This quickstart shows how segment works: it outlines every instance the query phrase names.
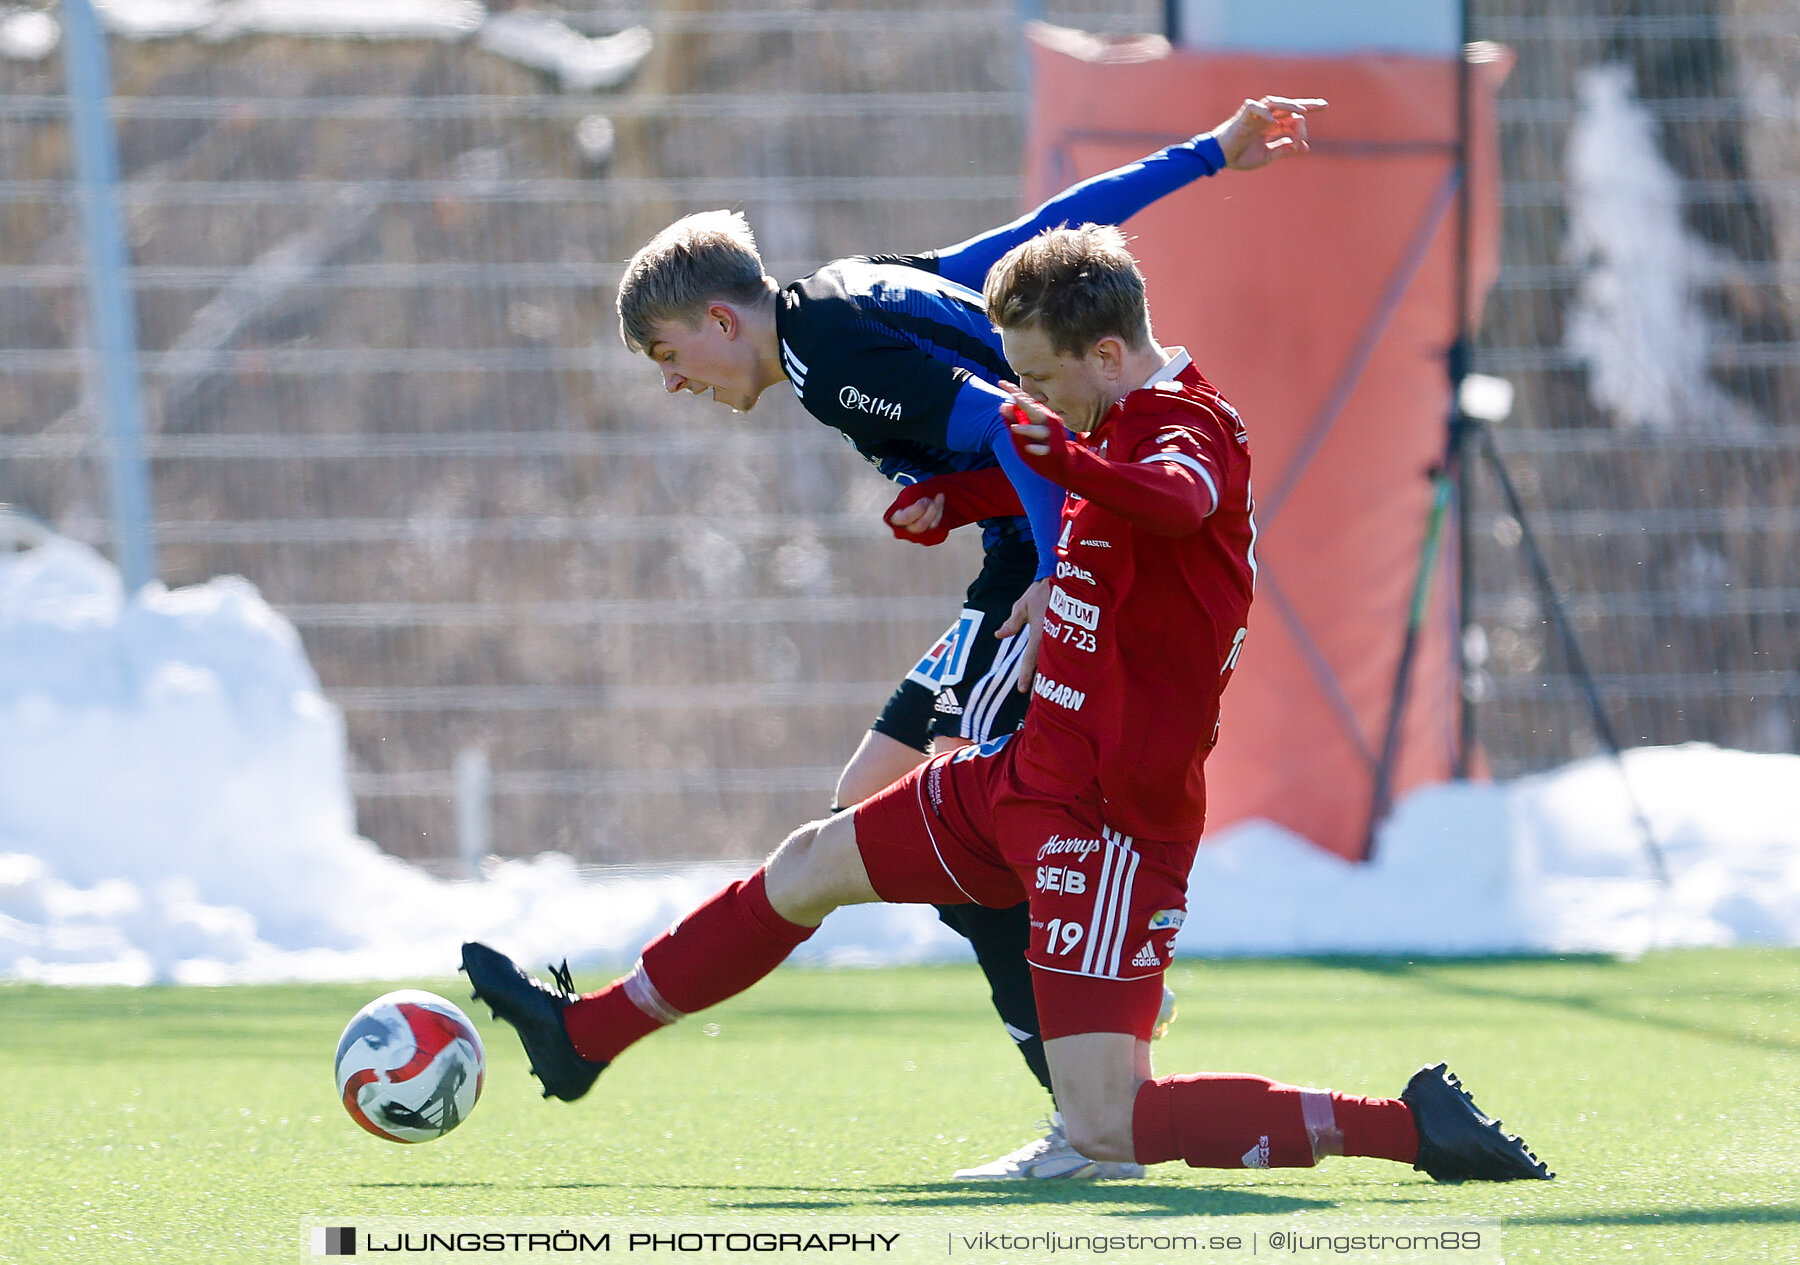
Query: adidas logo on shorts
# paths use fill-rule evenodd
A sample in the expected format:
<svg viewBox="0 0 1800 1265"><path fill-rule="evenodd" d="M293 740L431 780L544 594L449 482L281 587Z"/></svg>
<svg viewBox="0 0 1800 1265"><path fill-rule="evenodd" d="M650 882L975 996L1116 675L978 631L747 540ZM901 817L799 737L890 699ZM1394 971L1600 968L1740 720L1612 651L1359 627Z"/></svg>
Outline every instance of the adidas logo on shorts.
<svg viewBox="0 0 1800 1265"><path fill-rule="evenodd" d="M1242 1157L1242 1162L1246 1168L1261 1169L1267 1169L1270 1165L1270 1143L1268 1135L1261 1135L1258 1144L1249 1149Z"/></svg>
<svg viewBox="0 0 1800 1265"><path fill-rule="evenodd" d="M1138 951L1130 964L1134 967L1156 967L1162 965L1153 945L1147 941Z"/></svg>

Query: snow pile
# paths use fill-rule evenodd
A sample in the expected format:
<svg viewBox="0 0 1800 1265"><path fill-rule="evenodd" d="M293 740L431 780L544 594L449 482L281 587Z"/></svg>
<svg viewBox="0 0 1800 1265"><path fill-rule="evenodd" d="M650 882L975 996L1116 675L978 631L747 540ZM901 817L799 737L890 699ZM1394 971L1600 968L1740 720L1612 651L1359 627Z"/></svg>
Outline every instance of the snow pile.
<svg viewBox="0 0 1800 1265"><path fill-rule="evenodd" d="M526 11L514 11L493 16L484 23L478 38L479 47L489 52L555 75L566 90L583 92L613 88L629 78L652 49L653 37L648 29L638 25L605 37L588 38L548 14Z"/></svg>
<svg viewBox="0 0 1800 1265"><path fill-rule="evenodd" d="M108 30L128 38L145 39L192 35L221 40L245 34L459 40L478 30L487 14L477 0L96 0L96 9Z"/></svg>
<svg viewBox="0 0 1800 1265"><path fill-rule="evenodd" d="M57 21L48 14L37 10L17 8L0 9L0 57L20 61L39 61L49 56L60 42L61 28Z"/></svg>
<svg viewBox="0 0 1800 1265"><path fill-rule="evenodd" d="M204 33L208 38L225 39L241 34L268 34L313 37L355 36L364 38L457 40L477 31L485 17L485 9L473 0L382 0L381 4L366 0L236 0L220 5L217 17Z"/></svg>
<svg viewBox="0 0 1800 1265"><path fill-rule="evenodd" d="M1590 67L1577 76L1578 111L1569 136L1568 257L1584 269L1566 324L1565 346L1587 364L1590 394L1622 427L1658 430L1750 424L1755 420L1746 407L1714 382L1707 371L1719 324L1702 307L1701 290L1729 270L1729 257L1696 236L1684 223L1682 181L1661 154L1654 119L1634 95L1632 70L1622 64Z"/></svg>
<svg viewBox="0 0 1800 1265"><path fill-rule="evenodd" d="M1408 798L1381 832L1374 862L1360 866L1339 860L1279 828L1262 822L1225 832L1216 846L1203 848L1190 883L1190 910L1178 951L1192 954L1597 952L1635 954L1650 948L1748 943L1800 944L1800 756L1753 754L1692 745L1629 751L1621 764L1603 756L1503 785L1454 784L1423 789ZM1656 879L1651 847L1661 851L1671 878L1666 887ZM1649 828L1649 844L1633 808L1634 796Z"/></svg>
<svg viewBox="0 0 1800 1265"><path fill-rule="evenodd" d="M323 697L294 630L242 578L224 578L173 593L153 585L128 601L115 569L84 546L56 537L27 552L0 555L0 976L68 983L373 978L447 973L466 937L491 939L535 962L569 953L576 961L621 960L747 865L585 881L569 858L553 854L494 865L483 882L443 881L387 855L354 833L341 715ZM805 951L810 960L876 961L891 953L907 961L943 955L955 942L926 911L871 908L836 919Z"/></svg>
<svg viewBox="0 0 1800 1265"><path fill-rule="evenodd" d="M629 78L651 51L654 37L646 27L635 26L604 37L586 37L551 13L519 9L490 16L477 0L96 0L96 8L107 29L122 37L139 40L191 36L217 41L257 34L321 38L432 39L455 42L478 34L478 45L487 52L553 75L567 91L588 92L616 87ZM35 27L13 43L32 48L46 37ZM0 16L0 53L6 53L5 33L17 23ZM47 16L38 15L39 27L48 22L52 47L59 28Z"/></svg>
<svg viewBox="0 0 1800 1265"><path fill-rule="evenodd" d="M321 697L293 630L243 580L227 579L172 593L153 588L127 603L114 568L80 545L56 540L0 563L0 969L63 978L165 978L177 961L246 962L272 944L353 945L360 935L336 897L345 868L373 849L352 835L341 719Z"/></svg>
<svg viewBox="0 0 1800 1265"><path fill-rule="evenodd" d="M241 578L170 592L154 585L128 600L113 568L89 549L55 537L21 554L0 553L0 977L68 983L379 978L448 974L463 938L483 938L529 962L626 963L644 942L748 865L659 873L585 874L560 854L492 864L482 881L443 881L389 856L354 834L341 715L322 697L294 630ZM1674 875L1668 890L1653 881L1617 767L1599 760L1507 785L1437 787L1409 797L1383 835L1376 863L1352 867L1267 824L1237 827L1200 853L1180 951L1190 954L1354 952L1639 951L1654 944L1800 943L1800 759L1692 747L1629 752L1631 783ZM804 962L876 964L961 958L967 950L926 908L869 906L837 912L797 957Z"/></svg>

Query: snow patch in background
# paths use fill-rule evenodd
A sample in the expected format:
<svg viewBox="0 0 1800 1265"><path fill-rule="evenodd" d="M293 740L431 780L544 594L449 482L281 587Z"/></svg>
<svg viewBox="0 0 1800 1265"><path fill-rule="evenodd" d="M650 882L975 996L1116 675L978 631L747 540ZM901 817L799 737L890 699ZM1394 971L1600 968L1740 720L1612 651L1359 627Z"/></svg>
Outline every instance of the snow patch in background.
<svg viewBox="0 0 1800 1265"><path fill-rule="evenodd" d="M0 9L0 57L20 61L39 61L49 56L60 43L61 25L48 14L37 10L18 8Z"/></svg>
<svg viewBox="0 0 1800 1265"><path fill-rule="evenodd" d="M652 50L653 35L639 25L602 37L587 37L551 13L522 9L490 16L477 0L94 0L106 29L120 37L142 40L192 36L217 42L254 34L317 38L432 39L453 42L478 34L478 46L489 53L553 75L566 91L593 92L618 86L628 79ZM46 14L15 20L9 12L0 12L0 55L39 59L53 47L61 30ZM46 38L50 43L37 53L9 51L42 47Z"/></svg>
<svg viewBox="0 0 1800 1265"><path fill-rule="evenodd" d="M660 872L583 872L561 854L491 863L482 881L441 880L384 853L354 833L341 714L323 697L294 629L244 580L230 577L171 592L154 585L127 600L114 568L86 547L58 538L18 554L0 553L0 977L68 984L406 978L449 974L463 939L482 938L529 963L624 964L653 936L749 864ZM1180 950L1183 954L1637 952L1654 945L1800 944L1800 758L1691 747L1628 752L1629 776L1674 875L1666 892L1652 878L1616 764L1599 759L1508 784L1436 786L1409 796L1382 834L1376 862L1354 867L1267 823L1238 826L1199 853ZM838 911L795 957L801 962L876 965L967 958L967 949L927 908L867 906Z"/></svg>
<svg viewBox="0 0 1800 1265"><path fill-rule="evenodd" d="M1225 830L1216 846L1203 847L1190 884L1190 909L1179 952L1202 954L1280 954L1340 952L1439 955L1545 952L1641 953L1649 948L1747 943L1800 944L1800 756L1755 754L1693 745L1626 751L1622 765L1603 756L1504 784L1454 784L1423 788L1406 799L1381 833L1374 862L1354 866L1266 822ZM1671 875L1667 888L1659 883L1631 804L1635 795Z"/></svg>
<svg viewBox="0 0 1800 1265"><path fill-rule="evenodd" d="M548 14L521 10L495 15L483 24L477 43L485 51L555 75L566 90L584 92L613 88L627 80L652 49L653 37L647 27L635 26L606 37L586 37Z"/></svg>
<svg viewBox="0 0 1800 1265"><path fill-rule="evenodd" d="M319 37L405 38L463 39L478 29L486 17L485 8L474 0L95 0L95 7L107 29L126 38L145 39L192 35L221 40L244 34L270 34Z"/></svg>
<svg viewBox="0 0 1800 1265"><path fill-rule="evenodd" d="M1709 363L1718 323L1703 310L1700 295L1705 284L1728 278L1732 259L1694 234L1685 224L1683 183L1661 153L1655 120L1635 97L1633 71L1625 65L1611 64L1585 68L1576 79L1577 111L1568 140L1568 257L1584 270L1566 320L1565 347L1587 364L1590 395L1622 427L1667 431L1755 424L1754 414L1709 377Z"/></svg>

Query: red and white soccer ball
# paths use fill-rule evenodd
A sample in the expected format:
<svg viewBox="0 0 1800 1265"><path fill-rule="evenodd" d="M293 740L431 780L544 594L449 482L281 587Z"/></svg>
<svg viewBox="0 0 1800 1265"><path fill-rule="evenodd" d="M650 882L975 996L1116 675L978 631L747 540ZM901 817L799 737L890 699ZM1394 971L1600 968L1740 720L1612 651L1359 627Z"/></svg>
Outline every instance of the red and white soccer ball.
<svg viewBox="0 0 1800 1265"><path fill-rule="evenodd" d="M469 1115L479 1098L485 1073L485 1054L481 1039L466 1015L452 1002L426 991L398 990L373 1000L354 1016L342 1034L335 1055L338 1094L351 1118L365 1130L388 1141L412 1143L434 1140L454 1129Z"/></svg>

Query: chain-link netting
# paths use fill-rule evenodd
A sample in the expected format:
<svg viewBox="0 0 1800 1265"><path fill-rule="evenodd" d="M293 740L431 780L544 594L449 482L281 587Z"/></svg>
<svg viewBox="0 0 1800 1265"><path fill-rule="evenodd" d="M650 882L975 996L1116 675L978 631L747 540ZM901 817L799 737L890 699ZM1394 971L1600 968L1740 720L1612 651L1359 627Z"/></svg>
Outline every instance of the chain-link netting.
<svg viewBox="0 0 1800 1265"><path fill-rule="evenodd" d="M554 846L594 863L744 854L826 807L838 768L898 677L953 616L975 561L970 541L932 552L890 545L876 517L890 489L781 391L741 419L699 400L662 400L653 367L620 348L610 304L621 260L677 214L726 204L746 210L783 281L841 253L942 246L1016 214L1025 105L1017 5L1004 1L759 4L598 3L573 9L533 62L530 25L441 37L160 29L115 33L112 57L163 578L174 585L239 571L293 621L348 729L361 830L406 856L454 856L457 766L490 768L494 849L516 855ZM1479 2L1473 32L1518 50L1501 117L1506 179L1505 268L1485 323L1477 367L1518 383L1516 415L1495 431L1624 740L1791 749L1800 675L1799 499L1800 6L1789 0ZM0 498L96 544L109 540L60 56L27 56L0 33ZM1475 613L1488 634L1477 691L1482 742L1496 772L1544 767L1591 747L1590 717L1521 560L1520 532L1484 475L1478 482ZM1096 29L1157 30L1162 4L1071 0L1041 7L1047 19ZM651 45L596 43L642 25Z"/></svg>
<svg viewBox="0 0 1800 1265"><path fill-rule="evenodd" d="M297 626L329 697L345 710L361 830L405 856L455 857L457 769L488 769L494 849L512 855L556 847L592 863L741 855L826 809L841 765L893 686L956 614L978 557L968 541L930 552L892 544L877 517L892 490L780 390L743 418L694 399L662 400L655 368L621 348L611 302L622 260L677 214L724 205L747 211L773 274L786 281L839 254L943 246L1016 215L1025 106L1018 7L1006 0L863 4L598 4L537 28L540 68L493 40L495 4L479 34L273 33L129 24L144 6L111 6L114 100L142 355L161 575L172 586L242 572ZM87 368L86 303L60 55L0 59L0 496L79 539L110 541L104 464ZM1095 28L1155 28L1158 6L1050 5L1046 17ZM590 68L615 53L623 80L611 89L571 90L565 51ZM592 42L646 27L652 48Z"/></svg>
<svg viewBox="0 0 1800 1265"><path fill-rule="evenodd" d="M1499 113L1505 173L1503 271L1483 328L1478 367L1508 377L1520 388L1515 416L1492 434L1527 506L1523 525L1506 511L1488 470L1476 485L1475 615L1485 630L1486 670L1474 679L1484 748L1498 773L1542 768L1596 748L1594 717L1523 557L1527 530L1541 545L1618 738L1625 746L1699 740L1755 750L1793 750L1800 697L1800 222L1800 3L1787 0L1485 0L1474 7L1473 34L1511 46L1519 55Z"/></svg>

